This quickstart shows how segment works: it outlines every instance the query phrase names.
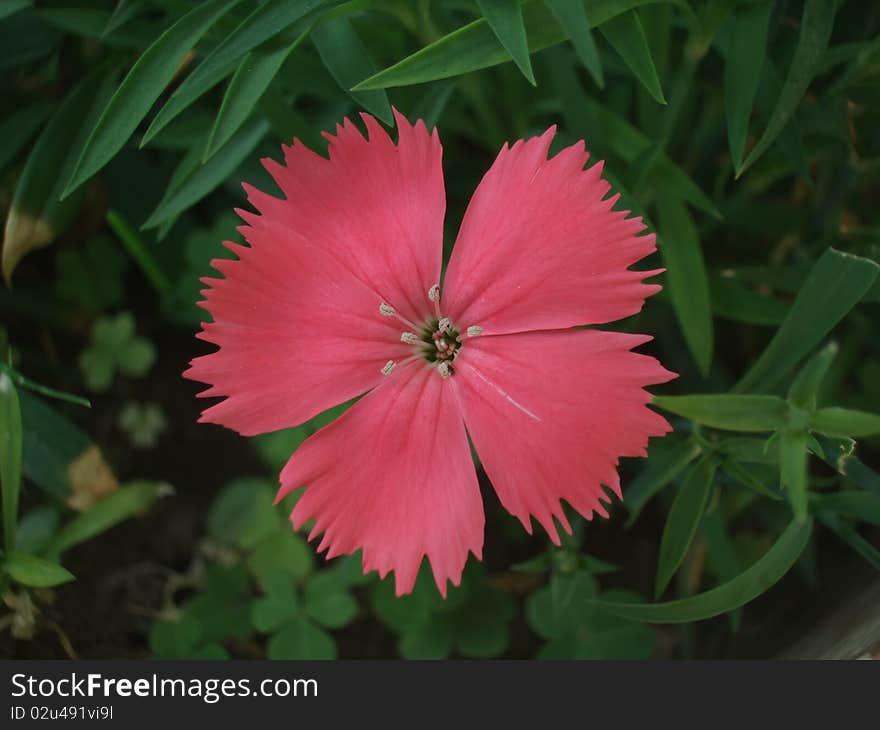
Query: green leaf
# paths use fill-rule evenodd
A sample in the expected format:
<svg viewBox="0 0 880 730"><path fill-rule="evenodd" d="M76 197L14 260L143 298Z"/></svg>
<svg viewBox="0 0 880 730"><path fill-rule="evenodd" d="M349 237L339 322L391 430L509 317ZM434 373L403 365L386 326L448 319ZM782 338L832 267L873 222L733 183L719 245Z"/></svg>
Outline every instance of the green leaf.
<svg viewBox="0 0 880 730"><path fill-rule="evenodd" d="M206 162L216 151L222 147L247 119L256 107L259 101L289 55L307 35L305 31L292 41L280 44L271 42L252 51L241 61L226 90L221 106L208 137L202 163Z"/></svg>
<svg viewBox="0 0 880 730"><path fill-rule="evenodd" d="M343 0L268 0L255 9L209 54L181 84L155 117L146 132L141 142L141 146L145 145L160 131L198 98L233 71L248 52L296 23L291 32L300 33L312 24L326 9L339 4Z"/></svg>
<svg viewBox="0 0 880 730"><path fill-rule="evenodd" d="M714 459L704 456L691 470L685 479L670 509L662 535L655 586L655 596L660 596L665 590L669 582L683 560L696 534L708 503L714 482L716 463Z"/></svg>
<svg viewBox="0 0 880 730"><path fill-rule="evenodd" d="M58 563L38 557L18 552L11 551L6 554L3 565L4 570L16 581L26 586L38 588L52 587L73 581L75 577Z"/></svg>
<svg viewBox="0 0 880 730"><path fill-rule="evenodd" d="M375 72L375 66L360 38L347 18L342 16L322 22L311 31L311 38L324 64L342 90L346 91L357 103L389 125L395 123L387 94L384 90L352 91L353 87L366 76Z"/></svg>
<svg viewBox="0 0 880 730"><path fill-rule="evenodd" d="M748 134L749 122L760 82L766 53L769 19L775 3L771 0L764 0L755 3L738 5L730 25L730 38L725 60L724 93L729 148L735 169L741 169Z"/></svg>
<svg viewBox="0 0 880 730"><path fill-rule="evenodd" d="M301 580L311 573L314 560L314 552L301 535L294 532L288 524L283 524L268 537L262 540L251 549L246 560L249 569L262 585L272 575L282 573L294 580Z"/></svg>
<svg viewBox="0 0 880 730"><path fill-rule="evenodd" d="M171 621L158 621L151 626L149 636L149 647L156 657L163 659L181 659L190 657L201 639L203 633L201 623L192 615L185 613L175 620Z"/></svg>
<svg viewBox="0 0 880 730"><path fill-rule="evenodd" d="M340 584L339 577L332 573L323 572L315 575L308 582L305 589L305 609L308 615L321 625L334 629L341 628L349 624L358 613L358 603L347 590Z"/></svg>
<svg viewBox="0 0 880 730"><path fill-rule="evenodd" d="M804 356L818 344L839 321L848 313L870 288L880 271L880 267L873 261L829 248L814 265L799 292L787 317L759 358L733 389L738 392L768 390L777 385Z"/></svg>
<svg viewBox="0 0 880 730"><path fill-rule="evenodd" d="M133 18L142 8L142 3L138 0L118 0L118 1L104 28L102 35L106 36L112 33Z"/></svg>
<svg viewBox="0 0 880 730"><path fill-rule="evenodd" d="M709 283L713 313L721 317L735 321L764 326L778 326L785 318L789 310L788 304L759 292L728 276L724 273L710 273Z"/></svg>
<svg viewBox="0 0 880 730"><path fill-rule="evenodd" d="M816 408L819 389L839 349L836 343L831 342L810 359L800 370L789 388L787 398L791 403L799 408L811 411Z"/></svg>
<svg viewBox="0 0 880 730"><path fill-rule="evenodd" d="M57 529L59 522L59 512L54 506L44 505L32 510L23 516L18 525L16 543L16 551L32 554L38 554L42 552Z"/></svg>
<svg viewBox="0 0 880 730"><path fill-rule="evenodd" d="M81 198L70 198L59 202L63 182L71 171L84 140L108 96L114 80L114 72L107 73L103 64L89 74L67 95L37 139L17 183L6 221L2 257L3 274L8 283L19 261L30 251L47 246L62 232L77 211Z"/></svg>
<svg viewBox="0 0 880 730"><path fill-rule="evenodd" d="M52 105L44 101L38 101L13 112L0 122L0 172L12 160L34 135L52 111Z"/></svg>
<svg viewBox="0 0 880 730"><path fill-rule="evenodd" d="M703 375L707 374L711 366L713 346L712 312L708 279L705 263L696 227L687 209L679 199L665 194L658 197L658 225L661 236L659 247L665 267L669 293L681 328L689 348Z"/></svg>
<svg viewBox="0 0 880 730"><path fill-rule="evenodd" d="M268 123L263 119L255 118L239 130L207 163L193 171L172 190L168 191L144 224L142 228L154 228L174 218L200 201L226 180L245 159L249 157L268 129Z"/></svg>
<svg viewBox="0 0 880 730"><path fill-rule="evenodd" d="M863 558L877 570L880 570L880 550L870 543L848 524L830 515L824 515L819 519L828 527L844 542L863 557Z"/></svg>
<svg viewBox="0 0 880 730"><path fill-rule="evenodd" d="M18 395L14 385L7 373L0 371L0 490L2 490L2 518L5 551L14 551L16 544L16 531L18 520L18 508L21 486L23 440L22 417Z"/></svg>
<svg viewBox="0 0 880 730"><path fill-rule="evenodd" d="M90 438L75 425L40 399L23 391L20 398L24 434L23 470L26 477L54 497L66 501L71 495L72 488L69 470L71 464L94 446Z"/></svg>
<svg viewBox="0 0 880 730"><path fill-rule="evenodd" d="M880 433L880 414L876 414L857 410L835 407L817 409L810 417L810 428L829 436L838 437L850 437L854 438L872 436Z"/></svg>
<svg viewBox="0 0 880 730"><path fill-rule="evenodd" d="M666 102L639 16L634 9L616 16L598 26L599 30L655 100L665 106Z"/></svg>
<svg viewBox="0 0 880 730"><path fill-rule="evenodd" d="M582 0L544 0L560 27L567 33L578 56L583 64L600 88L604 88L604 79L599 54L591 32L591 24L589 20Z"/></svg>
<svg viewBox="0 0 880 730"><path fill-rule="evenodd" d="M5 18L25 8L29 7L33 4L33 0L6 0L0 7L0 19Z"/></svg>
<svg viewBox="0 0 880 730"><path fill-rule="evenodd" d="M226 486L217 497L208 514L207 524L209 536L223 544L239 546L246 549L252 549L262 541L274 535L280 526L280 515L273 507L274 491L266 480L245 478L233 481Z"/></svg>
<svg viewBox="0 0 880 730"><path fill-rule="evenodd" d="M171 283L150 250L144 243L138 232L133 229L121 214L113 210L108 210L106 216L107 223L114 232L126 250L136 262L147 279L158 293L163 294L169 292L171 288Z"/></svg>
<svg viewBox="0 0 880 730"><path fill-rule="evenodd" d="M801 521L805 521L807 517L808 491L807 468L807 432L803 430L784 428L779 433L779 443L780 477L782 486L788 490L789 498L796 518Z"/></svg>
<svg viewBox="0 0 880 730"><path fill-rule="evenodd" d="M141 55L113 95L87 140L63 193L64 198L100 170L121 149L176 74L185 56L214 23L240 0L209 0L199 4L170 27Z"/></svg>
<svg viewBox="0 0 880 730"><path fill-rule="evenodd" d="M122 486L99 501L65 525L54 537L47 547L46 554L52 556L59 556L67 550L145 511L157 499L170 493L171 489L167 483L150 481L134 481Z"/></svg>
<svg viewBox="0 0 880 730"><path fill-rule="evenodd" d="M665 487L684 470L686 466L702 452L698 443L691 439L668 443L669 439L664 439L652 445L645 467L639 474L626 488L624 494L624 504L630 513L627 528L633 524L647 502Z"/></svg>
<svg viewBox="0 0 880 730"><path fill-rule="evenodd" d="M655 145L654 141L635 127L624 117L611 110L607 105L598 103L588 98L584 98L580 100L587 114L594 122L593 136L600 137L610 146L611 150L625 162L632 164ZM692 205L718 219L722 217L720 212L714 204L680 167L670 160L664 153L660 152L653 167L654 171L651 180L657 187L688 202ZM609 176L606 167L605 176Z"/></svg>
<svg viewBox="0 0 880 730"><path fill-rule="evenodd" d="M844 490L830 494L812 495L810 501L813 511L820 513L827 512L874 525L880 527L880 495L871 492L858 490Z"/></svg>
<svg viewBox="0 0 880 730"><path fill-rule="evenodd" d="M445 36L360 83L354 90L379 89L417 84L464 74L510 61L510 53L501 45L485 18L481 18ZM529 50L535 52L564 41L566 34L542 0L526 0L522 6L523 19L527 34ZM590 5L589 22L594 28L631 9L658 0L594 0Z"/></svg>
<svg viewBox="0 0 880 730"><path fill-rule="evenodd" d="M623 602L591 601L592 605L616 615L633 620L651 623L684 623L711 618L725 613L748 603L767 591L785 575L798 559L806 547L812 531L812 521L801 522L794 520L788 526L769 551L750 567L733 579L711 590L686 598L664 603L640 604Z"/></svg>
<svg viewBox="0 0 880 730"><path fill-rule="evenodd" d="M298 618L269 639L267 646L267 656L271 659L295 659L302 660L335 659L337 655L336 644L331 636L305 619Z"/></svg>
<svg viewBox="0 0 880 730"><path fill-rule="evenodd" d="M760 396L724 394L719 395L657 396L652 399L652 404L663 409L710 427L726 430L752 432L770 431L779 428L785 424L789 409L785 400L776 396Z"/></svg>
<svg viewBox="0 0 880 730"><path fill-rule="evenodd" d="M522 6L520 0L476 0L481 13L488 23L493 32L514 61L527 80L535 87L536 83L531 64L527 36L522 15Z"/></svg>
<svg viewBox="0 0 880 730"><path fill-rule="evenodd" d="M253 602L250 615L251 623L256 630L262 633L272 633L296 618L299 614L299 607L296 593L294 589L292 580L287 576L276 572L263 584L266 591L265 596Z"/></svg>
<svg viewBox="0 0 880 730"><path fill-rule="evenodd" d="M806 0L800 26L800 33L789 71L770 118L762 135L736 173L738 177L763 155L782 131L794 113L809 85L820 68L833 29L836 0Z"/></svg>

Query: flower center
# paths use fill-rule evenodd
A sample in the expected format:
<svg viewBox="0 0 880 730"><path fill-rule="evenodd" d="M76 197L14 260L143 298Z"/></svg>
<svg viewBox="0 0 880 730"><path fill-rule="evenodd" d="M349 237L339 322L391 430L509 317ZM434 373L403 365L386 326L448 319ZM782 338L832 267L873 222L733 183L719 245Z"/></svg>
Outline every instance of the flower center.
<svg viewBox="0 0 880 730"><path fill-rule="evenodd" d="M439 285L433 285L428 292L428 298L433 304L434 315L427 315L422 325L417 325L396 312L393 307L383 302L379 307L380 314L387 317L395 317L412 329L402 332L400 341L414 346L414 354L406 360L421 358L437 371L441 377L447 378L454 374L454 361L462 349L464 338L482 335L482 328L476 325L467 327L463 336L450 319L441 314L439 305L440 297ZM392 359L381 369L384 375L390 375L396 364Z"/></svg>

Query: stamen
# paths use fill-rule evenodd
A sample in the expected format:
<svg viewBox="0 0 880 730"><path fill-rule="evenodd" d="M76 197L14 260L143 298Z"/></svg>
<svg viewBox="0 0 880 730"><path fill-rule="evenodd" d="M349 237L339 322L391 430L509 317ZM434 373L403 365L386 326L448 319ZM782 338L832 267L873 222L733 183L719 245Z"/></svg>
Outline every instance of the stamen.
<svg viewBox="0 0 880 730"><path fill-rule="evenodd" d="M451 326L451 322L449 318L444 317L439 320L438 325L438 332L443 333L447 332Z"/></svg>
<svg viewBox="0 0 880 730"><path fill-rule="evenodd" d="M419 343L420 341L417 335L411 332L403 332L400 337L401 341L407 344L415 345Z"/></svg>
<svg viewBox="0 0 880 730"><path fill-rule="evenodd" d="M437 367L438 372L443 379L447 378L452 375L452 371L448 361L441 361Z"/></svg>
<svg viewBox="0 0 880 730"><path fill-rule="evenodd" d="M431 302L433 302L434 315L438 318L440 317L440 309L439 305L440 297L440 289L439 284L435 284L429 289L428 293L428 297Z"/></svg>
<svg viewBox="0 0 880 730"><path fill-rule="evenodd" d="M393 360L389 360L383 367L381 371L384 376L389 376L395 367L395 363Z"/></svg>
<svg viewBox="0 0 880 730"><path fill-rule="evenodd" d="M393 307L385 303L380 303L379 307L379 311L383 316L390 317L395 315L396 311Z"/></svg>
<svg viewBox="0 0 880 730"><path fill-rule="evenodd" d="M466 333L468 337L475 337L481 335L483 331L482 327L477 325L467 327Z"/></svg>

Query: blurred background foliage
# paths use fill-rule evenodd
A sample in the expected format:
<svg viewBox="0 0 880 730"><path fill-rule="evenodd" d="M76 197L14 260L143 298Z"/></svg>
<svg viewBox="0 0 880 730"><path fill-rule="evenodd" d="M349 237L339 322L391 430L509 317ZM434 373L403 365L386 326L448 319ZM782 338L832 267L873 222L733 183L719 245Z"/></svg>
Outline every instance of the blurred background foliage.
<svg viewBox="0 0 880 730"><path fill-rule="evenodd" d="M880 570L880 357L880 222L880 5L851 0L136 0L0 1L0 201L5 212L0 299L0 468L3 520L1 652L17 657L502 657L593 658L772 656ZM528 536L499 506L482 471L488 525L485 563L470 562L460 586L443 602L424 571L412 596L396 600L390 580L361 575L358 555L326 563L286 522L291 500L272 508L277 470L295 446L345 408L335 409L298 428L247 440L216 428L196 426L196 387L178 377L188 360L206 350L191 336L200 321L199 280L236 234L233 207L244 204L240 181L274 189L258 161L295 136L324 151L319 132L364 109L391 125L391 105L441 130L448 195L447 254L470 194L502 144L559 125L555 149L583 137L626 207L644 216L658 236L660 249L644 267L665 266L664 291L621 327L656 335L649 348L681 376L654 400L674 423L676 433L651 445L649 458L621 463L625 499L605 522L573 518L574 534L554 549L544 535Z"/></svg>

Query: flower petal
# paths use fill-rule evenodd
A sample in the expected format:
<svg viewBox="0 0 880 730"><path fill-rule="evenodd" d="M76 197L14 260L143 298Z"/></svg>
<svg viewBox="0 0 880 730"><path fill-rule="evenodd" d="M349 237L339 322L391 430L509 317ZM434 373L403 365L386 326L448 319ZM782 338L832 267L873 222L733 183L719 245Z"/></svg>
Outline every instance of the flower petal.
<svg viewBox="0 0 880 730"><path fill-rule="evenodd" d="M333 253L340 263L411 321L421 320L428 310L427 291L440 280L445 202L441 144L436 130L430 135L422 121L413 126L395 110L399 138L396 146L378 122L369 114L362 114L370 139L365 139L349 119L337 126L336 136L325 134L329 142L329 159L320 156L295 139L293 145L284 148L286 166L269 159L263 161L287 198L283 201L245 185L250 200L263 216L239 212L250 225L259 226L261 220L279 221L311 243Z"/></svg>
<svg viewBox="0 0 880 730"><path fill-rule="evenodd" d="M599 499L609 499L600 486L604 484L621 496L616 467L620 456L645 456L648 437L663 435L672 429L665 420L646 406L651 397L642 387L671 380L675 375L664 369L655 358L628 351L650 339L646 336L587 330L569 330L469 338L457 358L453 380L462 406L466 426L480 459L503 505L531 532L530 516L534 516L557 544L559 540L553 517L570 531L559 500L563 499L589 520L594 512L608 516Z"/></svg>
<svg viewBox="0 0 880 730"><path fill-rule="evenodd" d="M316 520L308 539L324 533L318 550L328 549L328 559L363 548L364 571L378 570L381 577L394 570L398 596L412 590L423 556L428 556L439 591L445 596L447 579L458 585L469 550L481 558L484 518L480 494L462 418L449 383L421 361L401 365L382 386L372 391L338 419L302 443L282 472L279 500L298 487L307 485L290 518L296 530L309 520Z"/></svg>
<svg viewBox="0 0 880 730"><path fill-rule="evenodd" d="M411 348L400 342L401 324L380 314L381 298L337 264L330 255L278 223L266 221L257 229L242 229L252 246L227 245L240 259L220 259L211 264L227 278L202 280L209 285L202 306L213 315L214 323L205 323L199 337L220 346L216 352L194 359L184 376L213 385L199 396L226 396L225 400L207 409L199 420L224 425L247 436L296 425L331 407L363 393L383 380L381 370L388 360L408 356Z"/></svg>
<svg viewBox="0 0 880 730"><path fill-rule="evenodd" d="M612 211L618 195L602 200L611 186L601 178L602 162L583 171L588 155L581 141L548 160L546 156L556 128L552 127L541 136L504 147L478 187L466 211L444 281L444 311L461 329L477 325L488 335L610 322L640 311L644 299L659 290L660 286L643 284L641 280L658 272L630 272L626 268L656 250L654 235L636 236L645 227L640 218L626 218L628 211Z"/></svg>

